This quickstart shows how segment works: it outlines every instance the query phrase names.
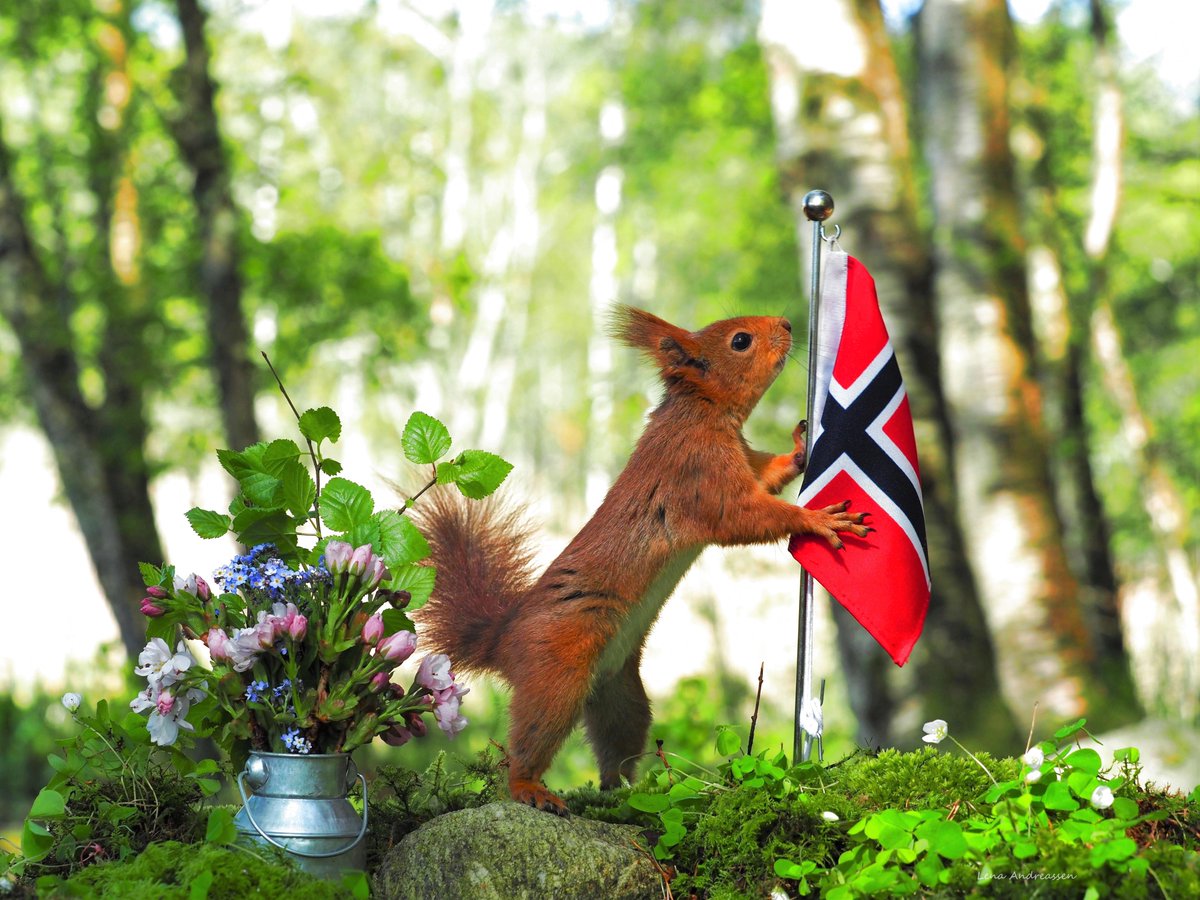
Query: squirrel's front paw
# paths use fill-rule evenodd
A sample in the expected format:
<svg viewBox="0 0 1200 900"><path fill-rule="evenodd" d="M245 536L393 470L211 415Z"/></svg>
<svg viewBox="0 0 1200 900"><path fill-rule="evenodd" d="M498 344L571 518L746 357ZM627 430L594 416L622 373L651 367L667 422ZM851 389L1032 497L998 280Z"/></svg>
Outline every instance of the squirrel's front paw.
<svg viewBox="0 0 1200 900"><path fill-rule="evenodd" d="M866 536L873 530L864 524L867 513L851 513L847 512L851 501L847 500L842 503L829 506L818 512L826 520L813 532L823 537L836 549L840 549L844 546L842 540L838 536L838 532L850 532L861 538Z"/></svg>
<svg viewBox="0 0 1200 900"><path fill-rule="evenodd" d="M510 792L514 801L531 806L537 809L555 814L567 818L570 814L565 802L542 785L535 782L522 780L515 780L510 782Z"/></svg>

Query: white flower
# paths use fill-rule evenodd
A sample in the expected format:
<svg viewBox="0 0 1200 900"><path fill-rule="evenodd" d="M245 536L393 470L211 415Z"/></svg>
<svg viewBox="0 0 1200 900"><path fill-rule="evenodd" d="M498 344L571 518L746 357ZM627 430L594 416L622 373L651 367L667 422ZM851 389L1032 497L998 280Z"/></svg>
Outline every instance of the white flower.
<svg viewBox="0 0 1200 900"><path fill-rule="evenodd" d="M63 706L70 712L75 712L80 706L82 702L82 697L79 693L71 692L66 692L62 697L61 701Z"/></svg>
<svg viewBox="0 0 1200 900"><path fill-rule="evenodd" d="M801 729L812 739L820 738L823 732L823 714L820 699L811 696L804 699L801 708L799 724Z"/></svg>
<svg viewBox="0 0 1200 900"><path fill-rule="evenodd" d="M948 735L948 724L945 720L938 719L923 724L923 741L933 744L938 744L945 740Z"/></svg>
<svg viewBox="0 0 1200 900"><path fill-rule="evenodd" d="M1022 760L1025 765L1033 769L1039 768L1044 763L1044 753L1040 747L1034 746L1027 751L1022 757Z"/></svg>
<svg viewBox="0 0 1200 900"><path fill-rule="evenodd" d="M194 662L183 641L178 642L177 652L172 654L166 642L160 638L155 638L150 641L139 655L138 661L141 665L134 670L136 674L146 677L152 686L159 688L166 687L180 680L185 672Z"/></svg>
<svg viewBox="0 0 1200 900"><path fill-rule="evenodd" d="M1033 784L1040 780L1043 774L1041 770L1037 768L1030 770L1024 777L1025 784Z"/></svg>
<svg viewBox="0 0 1200 900"><path fill-rule="evenodd" d="M822 818L830 822L835 822L840 821L840 817L834 812L830 811L823 811L822 814Z"/></svg>
<svg viewBox="0 0 1200 900"><path fill-rule="evenodd" d="M1098 809L1106 809L1112 806L1114 799L1113 791L1106 785L1099 785L1092 794L1090 801L1092 805Z"/></svg>
<svg viewBox="0 0 1200 900"><path fill-rule="evenodd" d="M191 705L205 697L205 692L196 688L189 688L183 695L173 696L167 691L153 692L154 688L149 688L131 702L131 708L138 712L153 708L146 725L153 742L161 746L167 746L175 743L181 728L190 731L195 727L184 719Z"/></svg>

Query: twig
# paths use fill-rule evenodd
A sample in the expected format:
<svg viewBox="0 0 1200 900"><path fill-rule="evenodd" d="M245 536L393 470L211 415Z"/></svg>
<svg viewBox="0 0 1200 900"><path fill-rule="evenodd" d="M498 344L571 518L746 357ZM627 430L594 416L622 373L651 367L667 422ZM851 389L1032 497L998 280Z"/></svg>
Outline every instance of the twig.
<svg viewBox="0 0 1200 900"><path fill-rule="evenodd" d="M1039 701L1035 701L1034 705L1029 734L1027 738L1026 751L1027 753L1032 743L1032 739L1036 723L1037 714L1039 706Z"/></svg>
<svg viewBox="0 0 1200 900"><path fill-rule="evenodd" d="M760 662L760 668L753 714L752 714L748 738L746 754L748 756L752 755L752 750L759 711L762 691L765 662Z"/></svg>
<svg viewBox="0 0 1200 900"><path fill-rule="evenodd" d="M667 871L648 849L644 847L635 840L631 839L630 842L634 849L647 856L656 869L662 882L663 894L665 900L673 900L673 894L670 887L670 882L674 876L673 873Z"/></svg>
<svg viewBox="0 0 1200 900"><path fill-rule="evenodd" d="M279 375L265 351L259 351L276 381L281 392L299 423L301 415L286 389ZM316 495L320 498L321 490L321 474L320 461L312 440L301 432L301 436L305 439L312 461L314 472L314 481L316 489ZM321 524L319 515L311 517L314 522L318 538L321 538Z"/></svg>
<svg viewBox="0 0 1200 900"><path fill-rule="evenodd" d="M662 761L665 769L669 770L672 768L668 760L664 751L664 740L660 739L656 739L656 751L655 755Z"/></svg>

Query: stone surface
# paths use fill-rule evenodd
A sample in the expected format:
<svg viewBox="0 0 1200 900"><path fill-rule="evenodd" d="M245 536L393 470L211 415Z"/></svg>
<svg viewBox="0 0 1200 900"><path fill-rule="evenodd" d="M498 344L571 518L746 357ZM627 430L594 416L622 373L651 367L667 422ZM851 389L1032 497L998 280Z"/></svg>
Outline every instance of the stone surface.
<svg viewBox="0 0 1200 900"><path fill-rule="evenodd" d="M482 807L445 814L423 825L390 851L375 873L374 897L425 900L531 900L538 898L588 898L592 900L628 900L663 897L661 881L648 855L632 846L635 840L643 847L647 844L637 828L591 821L577 817L565 819L512 802L497 802Z"/></svg>

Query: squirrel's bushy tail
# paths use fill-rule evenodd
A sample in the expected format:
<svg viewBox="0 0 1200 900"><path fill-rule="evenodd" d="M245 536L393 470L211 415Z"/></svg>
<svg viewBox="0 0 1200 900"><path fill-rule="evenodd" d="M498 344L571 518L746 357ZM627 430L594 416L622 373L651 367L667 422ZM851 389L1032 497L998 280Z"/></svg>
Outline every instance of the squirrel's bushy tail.
<svg viewBox="0 0 1200 900"><path fill-rule="evenodd" d="M499 671L499 646L509 622L535 582L529 529L517 511L492 499L481 501L467 500L454 491L444 490L428 494L411 511L414 521L428 541L433 552L430 561L437 569L435 588L429 601L412 615L421 628L422 644L450 656L456 669Z"/></svg>

